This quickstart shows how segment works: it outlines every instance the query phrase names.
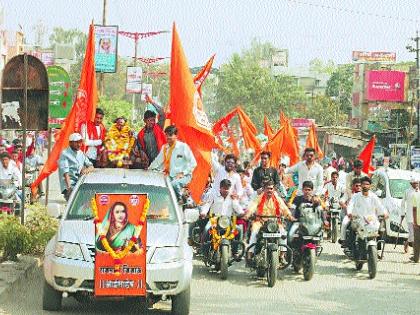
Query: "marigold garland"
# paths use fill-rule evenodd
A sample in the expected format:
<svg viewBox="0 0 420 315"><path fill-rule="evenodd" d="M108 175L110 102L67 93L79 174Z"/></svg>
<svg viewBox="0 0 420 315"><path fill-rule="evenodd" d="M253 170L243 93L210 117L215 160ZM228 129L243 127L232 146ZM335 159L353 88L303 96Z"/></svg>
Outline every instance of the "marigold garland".
<svg viewBox="0 0 420 315"><path fill-rule="evenodd" d="M222 239L232 240L237 234L236 223L236 216L233 216L231 226L228 227L223 235L219 235L217 229L217 217L214 217L210 218L211 226L211 228L209 232L212 237L211 240L212 246L214 250L217 250L219 247Z"/></svg>
<svg viewBox="0 0 420 315"><path fill-rule="evenodd" d="M130 126L126 122L121 131L117 129L117 125L114 123L109 130L106 137L105 142L105 146L108 152L108 157L109 161L113 162L117 162L117 166L122 166L122 162L124 158L129 158L129 156L135 141L135 138L130 134L131 130Z"/></svg>
<svg viewBox="0 0 420 315"><path fill-rule="evenodd" d="M138 224L140 227L135 235L132 236L127 246L121 251L117 253L114 250L109 244L105 234L101 233L99 237L102 245L108 254L109 253L114 260L114 269L116 274L119 274L121 260L131 251L133 247L136 243L139 237L145 222L146 218L150 205L150 200L147 198L144 204L142 212L140 214ZM94 215L94 223L96 224L96 228L98 231L98 226L101 222L99 221L98 210L95 197L91 198L91 205L92 211Z"/></svg>

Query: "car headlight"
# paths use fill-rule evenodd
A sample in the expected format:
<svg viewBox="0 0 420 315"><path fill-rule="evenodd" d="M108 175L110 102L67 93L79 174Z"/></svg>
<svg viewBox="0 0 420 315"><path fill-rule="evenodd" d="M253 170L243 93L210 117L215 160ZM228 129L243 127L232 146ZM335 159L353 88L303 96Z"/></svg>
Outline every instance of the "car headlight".
<svg viewBox="0 0 420 315"><path fill-rule="evenodd" d="M54 251L55 256L65 258L77 260L84 260L84 258L80 247L79 244L70 243L64 242L58 242L55 248L55 253Z"/></svg>
<svg viewBox="0 0 420 315"><path fill-rule="evenodd" d="M221 216L218 220L218 224L220 228L225 229L227 229L230 225L230 218L226 216Z"/></svg>
<svg viewBox="0 0 420 315"><path fill-rule="evenodd" d="M177 261L181 259L182 257L181 251L179 247L163 247L159 248L158 246L154 252L154 253L150 262L150 263L154 264L161 263L168 263Z"/></svg>
<svg viewBox="0 0 420 315"><path fill-rule="evenodd" d="M278 224L276 222L270 221L267 225L267 231L271 233L274 233L278 231Z"/></svg>

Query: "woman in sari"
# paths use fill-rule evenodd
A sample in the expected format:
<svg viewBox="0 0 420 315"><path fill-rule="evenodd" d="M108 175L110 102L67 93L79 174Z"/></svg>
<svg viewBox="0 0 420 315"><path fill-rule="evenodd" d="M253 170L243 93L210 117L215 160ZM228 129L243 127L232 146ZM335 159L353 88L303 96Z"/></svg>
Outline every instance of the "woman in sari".
<svg viewBox="0 0 420 315"><path fill-rule="evenodd" d="M128 222L128 214L126 205L121 202L115 202L108 211L98 229L98 236L96 240L96 248L101 251L105 251L105 250L100 239L100 235L105 235L111 248L117 253L123 250L128 244L132 237L138 235L138 231L140 228ZM142 244L139 236L132 250L133 252L142 253Z"/></svg>

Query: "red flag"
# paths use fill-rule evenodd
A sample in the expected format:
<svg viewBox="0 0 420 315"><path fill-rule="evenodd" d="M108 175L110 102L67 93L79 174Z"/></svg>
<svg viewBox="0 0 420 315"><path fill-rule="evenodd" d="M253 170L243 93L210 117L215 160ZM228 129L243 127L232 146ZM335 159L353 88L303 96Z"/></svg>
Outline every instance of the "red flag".
<svg viewBox="0 0 420 315"><path fill-rule="evenodd" d="M38 185L58 168L58 161L61 153L69 144L69 136L74 132L78 132L81 124L94 119L96 110L97 98L97 92L94 56L95 48L94 27L92 23L90 26L85 55L81 73L81 77L79 87L74 104L70 112L66 118L58 135L56 142L49 155L47 160L38 177L31 186L33 193L36 194Z"/></svg>
<svg viewBox="0 0 420 315"><path fill-rule="evenodd" d="M189 145L197 161L197 166L194 171L192 176L192 180L189 186L193 199L198 203L206 185L211 168L211 149L219 147L216 143L206 114L203 109L201 98L195 87L194 82L174 23L173 27L170 74L170 114L171 122L177 126L179 139Z"/></svg>
<svg viewBox="0 0 420 315"><path fill-rule="evenodd" d="M362 171L366 173L367 174L371 173L373 171L373 167L371 167L371 165L372 157L376 142L376 137L374 134L373 136L369 142L364 149L363 149L358 158L359 160L363 161L363 167Z"/></svg>
<svg viewBox="0 0 420 315"><path fill-rule="evenodd" d="M223 131L223 126L227 126L232 118L237 114L237 108L235 108L226 115L219 120L214 124L212 129L214 134L217 134Z"/></svg>
<svg viewBox="0 0 420 315"><path fill-rule="evenodd" d="M269 122L267 117L264 114L264 136L265 134L268 138L269 141L274 135L275 134Z"/></svg>
<svg viewBox="0 0 420 315"><path fill-rule="evenodd" d="M256 127L255 126L250 119L242 109L239 105L237 109L237 110L239 121L241 128L245 146L247 148L252 148L256 151L254 152L257 153L261 150L261 146L260 143L256 137L257 131Z"/></svg>
<svg viewBox="0 0 420 315"><path fill-rule="evenodd" d="M194 83L200 96L201 96L201 87L203 83L207 77L211 70L212 66L215 57L215 53L214 55L210 57L210 58L200 71L194 78Z"/></svg>
<svg viewBox="0 0 420 315"><path fill-rule="evenodd" d="M323 152L319 144L317 135L316 130L315 124L313 123L312 123L309 129L309 132L307 138L306 144L306 148L314 148L317 154L319 159L322 159L324 156Z"/></svg>

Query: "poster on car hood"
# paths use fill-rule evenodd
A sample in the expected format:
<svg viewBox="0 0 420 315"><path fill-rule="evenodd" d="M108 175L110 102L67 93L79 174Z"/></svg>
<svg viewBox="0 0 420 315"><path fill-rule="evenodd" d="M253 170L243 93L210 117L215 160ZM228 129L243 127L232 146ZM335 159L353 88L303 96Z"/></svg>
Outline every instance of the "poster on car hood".
<svg viewBox="0 0 420 315"><path fill-rule="evenodd" d="M96 194L91 202L92 210L94 215L95 231L95 261L94 284L94 292L95 296L145 296L146 292L146 228L147 230L146 217L150 203L146 194Z"/></svg>

